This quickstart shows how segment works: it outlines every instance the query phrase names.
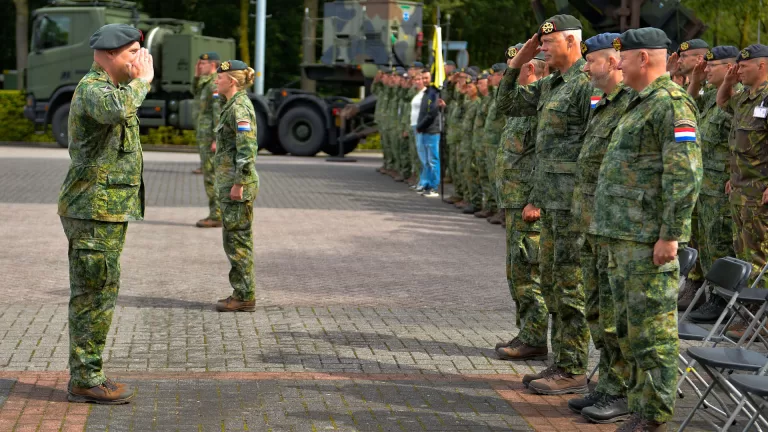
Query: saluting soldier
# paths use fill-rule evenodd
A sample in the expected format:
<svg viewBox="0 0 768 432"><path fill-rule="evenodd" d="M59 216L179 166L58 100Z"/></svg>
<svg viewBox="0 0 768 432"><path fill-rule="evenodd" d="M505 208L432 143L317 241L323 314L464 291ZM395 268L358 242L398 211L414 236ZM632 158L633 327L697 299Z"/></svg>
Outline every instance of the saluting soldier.
<svg viewBox="0 0 768 432"><path fill-rule="evenodd" d="M485 218L490 217L492 213L483 205L489 203L485 197L489 191L486 189L487 167L485 161L485 125L491 103L493 102L495 94L490 92L489 83L490 73L483 71L478 76L477 85L480 104L476 113L471 141L471 160L468 172L470 176L469 181L479 198L474 207L474 216L480 218Z"/></svg>
<svg viewBox="0 0 768 432"><path fill-rule="evenodd" d="M215 157L216 187L222 213L224 250L231 265L229 280L233 290L232 295L217 302L216 309L221 312L247 311L252 313L255 309L255 287L253 263L253 203L259 192L259 177L255 167L255 161L258 153L257 134L257 126L254 108L245 91L254 82L254 70L238 59L222 62L217 71L218 75L216 83L219 94L226 99L216 130L217 149Z"/></svg>
<svg viewBox="0 0 768 432"><path fill-rule="evenodd" d="M458 204L465 203L461 211L465 214L472 214L478 210L481 203L481 197L474 171L474 154L473 137L475 133L476 121L481 105L481 96L477 86L478 74L473 68L467 68L466 73L467 79L463 88L467 106L462 120L460 132L461 136L460 145L458 151L458 166L463 187L463 201Z"/></svg>
<svg viewBox="0 0 768 432"><path fill-rule="evenodd" d="M590 118L584 137L584 141L577 162L577 180L573 198L573 211L574 229L580 232L582 271L586 296L586 315L594 345L600 350L599 371L599 381L595 389L585 397L568 400L568 405L571 410L596 423L608 423L626 419L629 415L627 403L627 382L629 378L629 367L621 352L616 331L614 304L607 273L608 250L596 235L596 228L593 222L594 200L600 167L613 132L636 92L622 82L623 76L619 68L620 56L613 46L613 41L621 35L614 33L605 33L590 38L582 43L582 52L586 60L584 71L589 75L592 85L603 92L603 96L592 96Z"/></svg>
<svg viewBox="0 0 768 432"><path fill-rule="evenodd" d="M89 44L94 51L94 62L90 70L80 81L72 98L68 126L70 166L59 196L58 211L68 242L70 285L69 320L69 358L70 378L68 392L68 401L107 404L127 403L134 393L124 385L107 378L102 369L102 354L111 323L120 285L120 257L125 241L128 221L142 220L144 215L143 161L137 112L148 92L154 76L153 62L150 54L140 46L143 36L139 30L126 24L110 24L102 27L91 36Z"/></svg>
<svg viewBox="0 0 768 432"><path fill-rule="evenodd" d="M734 130L730 137L730 180L725 191L730 194L729 199L736 228L734 247L737 257L753 265L752 279L766 263L768 227L768 152L768 45L754 44L742 50L737 58L737 65L729 65L723 84L718 88L717 103L725 112L734 115L732 126ZM739 81L747 88L735 94L734 85Z"/></svg>
<svg viewBox="0 0 768 432"><path fill-rule="evenodd" d="M195 226L203 228L222 227L221 215L215 188L215 177L213 159L216 149L214 129L218 122L221 109L219 94L215 84L216 70L220 62L220 56L214 52L209 52L200 55L196 68L195 78L193 82L194 94L199 103L196 131L196 138L201 159L205 190L209 203L209 213L207 217L197 222Z"/></svg>
<svg viewBox="0 0 768 432"><path fill-rule="evenodd" d="M483 181L483 208L490 211L488 222L494 224L502 224L504 220L504 214L503 210L499 210L498 203L498 192L496 187L495 172L496 157L501 138L501 134L506 122L506 116L498 110L496 97L503 74L507 67L506 63L496 63L491 68L491 75L489 78L489 93L491 96L491 100L487 116L484 127L484 135L485 135L483 148L484 152L483 157L485 165L486 175Z"/></svg>
<svg viewBox="0 0 768 432"><path fill-rule="evenodd" d="M553 314L552 343L555 353L554 364L540 373L525 375L522 382L535 392L542 394L582 393L587 391L586 372L588 354L589 332L584 311L585 301L579 258L578 233L571 230L572 217L570 212L575 178L576 163L590 111L590 99L594 90L582 69L585 62L581 55L581 22L571 15L556 15L542 23L537 34L527 41L514 58L502 81L507 80L510 91L499 94L499 103L514 116L538 115L538 125L536 137L536 166L533 186L528 203L522 213L526 221L542 220L539 257L541 284L549 313ZM552 72L548 77L525 86L516 84L521 66L531 60L541 50Z"/></svg>
<svg viewBox="0 0 768 432"><path fill-rule="evenodd" d="M608 249L608 276L615 305L616 329L622 353L629 364L628 407L632 415L618 430L623 431L666 431L666 422L672 418L676 396L677 368L679 345L677 330L677 289L679 277L679 264L676 258L679 244L689 241L691 230L691 217L701 183L702 171L697 126L697 110L693 99L669 77L666 71L667 50L670 42L663 31L655 28L628 30L615 40L615 48L621 51L621 67L625 84L637 92L615 129L600 168L596 193L594 219L597 233Z"/></svg>

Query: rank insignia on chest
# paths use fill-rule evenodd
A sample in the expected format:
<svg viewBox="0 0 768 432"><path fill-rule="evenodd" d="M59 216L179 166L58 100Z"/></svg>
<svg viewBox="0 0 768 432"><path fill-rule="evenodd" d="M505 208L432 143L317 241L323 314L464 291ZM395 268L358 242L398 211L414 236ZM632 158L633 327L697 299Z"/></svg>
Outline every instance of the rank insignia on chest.
<svg viewBox="0 0 768 432"><path fill-rule="evenodd" d="M219 98L219 94L216 90L213 94L213 98Z"/></svg>
<svg viewBox="0 0 768 432"><path fill-rule="evenodd" d="M238 121L237 124L237 131L240 132L244 132L251 131L251 126L249 121Z"/></svg>
<svg viewBox="0 0 768 432"><path fill-rule="evenodd" d="M693 127L674 127L675 142L696 142L696 129Z"/></svg>
<svg viewBox="0 0 768 432"><path fill-rule="evenodd" d="M599 96L591 96L590 101L590 107L593 109L597 107L602 98Z"/></svg>

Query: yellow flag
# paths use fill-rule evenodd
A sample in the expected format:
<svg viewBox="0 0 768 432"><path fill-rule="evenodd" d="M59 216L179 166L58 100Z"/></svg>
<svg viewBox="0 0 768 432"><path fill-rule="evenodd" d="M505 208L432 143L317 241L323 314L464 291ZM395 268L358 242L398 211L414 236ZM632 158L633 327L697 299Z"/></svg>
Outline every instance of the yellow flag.
<svg viewBox="0 0 768 432"><path fill-rule="evenodd" d="M443 56L442 42L441 27L436 25L433 37L433 42L432 46L434 55L434 61L432 67L432 74L433 84L438 88L442 88L445 77L445 66Z"/></svg>

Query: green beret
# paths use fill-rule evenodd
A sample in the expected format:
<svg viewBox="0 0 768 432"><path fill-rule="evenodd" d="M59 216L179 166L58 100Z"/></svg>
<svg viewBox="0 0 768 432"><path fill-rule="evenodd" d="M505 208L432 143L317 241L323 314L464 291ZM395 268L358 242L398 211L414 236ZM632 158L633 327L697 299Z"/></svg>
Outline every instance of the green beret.
<svg viewBox="0 0 768 432"><path fill-rule="evenodd" d="M681 43L678 49L678 54L683 52L695 49L710 49L708 43L701 39L694 39Z"/></svg>
<svg viewBox="0 0 768 432"><path fill-rule="evenodd" d="M100 50L113 50L134 42L139 42L143 41L143 33L138 29L132 26L125 24L107 24L98 29L90 38L89 45L91 49Z"/></svg>
<svg viewBox="0 0 768 432"><path fill-rule="evenodd" d="M627 51L639 49L668 49L671 42L664 31L656 28L648 27L644 28L627 30L612 42L615 50L620 51Z"/></svg>
<svg viewBox="0 0 768 432"><path fill-rule="evenodd" d="M507 49L505 53L505 57L508 59L512 59L516 56L519 51L523 46L522 42L517 44L513 46L511 46Z"/></svg>
<svg viewBox="0 0 768 432"><path fill-rule="evenodd" d="M239 60L227 60L229 61L222 62L217 69L217 72L221 73L222 72L236 71L243 70L247 70L248 66L243 62Z"/></svg>
<svg viewBox="0 0 768 432"><path fill-rule="evenodd" d="M738 62L755 58L763 58L768 57L768 46L760 44L753 44L741 50L737 59L737 63Z"/></svg>
<svg viewBox="0 0 768 432"><path fill-rule="evenodd" d="M505 63L497 63L493 65L492 66L491 68L494 73L503 72L508 68L507 64Z"/></svg>
<svg viewBox="0 0 768 432"><path fill-rule="evenodd" d="M218 61L220 60L220 56L215 52L208 52L200 55L199 59L204 60L213 60Z"/></svg>
<svg viewBox="0 0 768 432"><path fill-rule="evenodd" d="M543 22L540 26L538 32L539 37L546 34L570 30L581 30L582 26L581 22L573 16L564 14L556 15Z"/></svg>
<svg viewBox="0 0 768 432"><path fill-rule="evenodd" d="M456 63L455 62L451 60L447 60L446 62L445 60L445 65L447 66L451 66L456 67Z"/></svg>

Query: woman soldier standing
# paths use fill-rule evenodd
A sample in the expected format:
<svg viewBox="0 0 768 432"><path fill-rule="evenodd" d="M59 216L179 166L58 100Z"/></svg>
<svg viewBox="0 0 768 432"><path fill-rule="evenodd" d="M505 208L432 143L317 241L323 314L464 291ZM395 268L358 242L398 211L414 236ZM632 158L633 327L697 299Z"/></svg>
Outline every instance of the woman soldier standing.
<svg viewBox="0 0 768 432"><path fill-rule="evenodd" d="M241 61L231 60L222 63L217 70L218 75L216 83L219 93L226 101L221 112L218 125L215 129L217 147L214 160L215 166L216 185L222 214L224 250L231 264L229 279L234 291L232 295L217 302L216 309L221 312L247 311L252 313L255 309L255 296L253 266L253 236L252 232L253 204L259 189L259 178L255 168L255 161L258 150L256 130L257 125L253 106L244 89L254 83L254 71Z"/></svg>

